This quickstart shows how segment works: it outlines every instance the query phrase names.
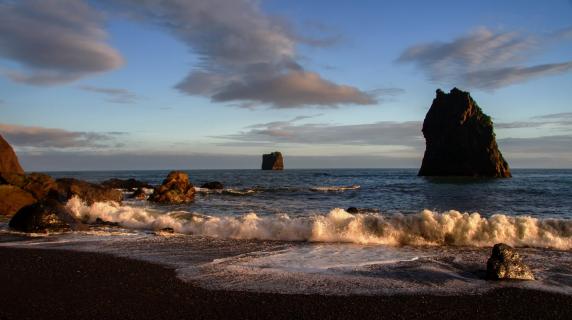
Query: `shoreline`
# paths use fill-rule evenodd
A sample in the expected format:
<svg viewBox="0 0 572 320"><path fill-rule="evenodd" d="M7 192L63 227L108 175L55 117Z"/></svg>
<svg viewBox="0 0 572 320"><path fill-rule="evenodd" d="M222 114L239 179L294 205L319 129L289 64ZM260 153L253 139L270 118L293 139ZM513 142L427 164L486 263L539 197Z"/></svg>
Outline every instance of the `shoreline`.
<svg viewBox="0 0 572 320"><path fill-rule="evenodd" d="M480 295L460 295L450 296L422 295L333 296L244 292L234 291L210 291L179 280L173 269L147 262L117 257L105 254L57 250L13 248L0 247L0 319L60 319L64 318L139 319L145 318L162 319L182 318L203 319L292 319L296 318L347 319L379 317L393 319L408 318L450 319L462 317L466 319L498 318L511 319L535 319L539 318L562 319L568 318L572 309L572 296L555 293L512 288L497 289Z"/></svg>

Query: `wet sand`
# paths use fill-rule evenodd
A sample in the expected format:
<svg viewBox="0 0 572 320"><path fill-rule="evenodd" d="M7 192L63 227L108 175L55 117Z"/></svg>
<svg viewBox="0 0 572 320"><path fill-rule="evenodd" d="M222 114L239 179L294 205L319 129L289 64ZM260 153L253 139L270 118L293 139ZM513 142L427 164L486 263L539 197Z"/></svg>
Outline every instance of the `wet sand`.
<svg viewBox="0 0 572 320"><path fill-rule="evenodd" d="M572 312L572 296L536 291L509 288L495 290L482 295L440 296L420 295L364 296L344 296L292 295L205 290L176 279L174 270L149 263L101 254L54 250L0 248L0 319L179 319L360 319L498 319L569 319Z"/></svg>

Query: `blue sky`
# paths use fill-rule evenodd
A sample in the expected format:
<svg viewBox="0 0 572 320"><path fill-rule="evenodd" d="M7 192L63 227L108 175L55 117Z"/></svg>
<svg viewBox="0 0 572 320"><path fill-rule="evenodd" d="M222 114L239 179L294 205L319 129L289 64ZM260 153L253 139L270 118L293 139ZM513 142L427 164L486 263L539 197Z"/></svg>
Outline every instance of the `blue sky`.
<svg viewBox="0 0 572 320"><path fill-rule="evenodd" d="M286 167L419 167L424 149L420 126L438 87L447 91L456 86L467 91L495 121L498 142L511 167L572 167L572 2L563 0L546 3L527 1L490 1L470 2L446 1L376 1L208 0L187 1L175 0L26 0L22 1L0 0L0 133L14 145L26 170L221 168L259 168L261 154L280 149L286 156Z"/></svg>

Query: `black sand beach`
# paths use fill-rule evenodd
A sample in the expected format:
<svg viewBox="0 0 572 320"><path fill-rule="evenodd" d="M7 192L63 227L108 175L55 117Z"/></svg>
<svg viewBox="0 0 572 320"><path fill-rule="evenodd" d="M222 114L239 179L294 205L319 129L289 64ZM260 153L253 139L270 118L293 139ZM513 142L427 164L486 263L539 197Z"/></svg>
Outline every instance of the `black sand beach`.
<svg viewBox="0 0 572 320"><path fill-rule="evenodd" d="M0 319L173 319L177 318L200 319L363 319L371 318L402 319L569 319L572 309L572 296L536 291L513 289L496 290L483 295L451 296L343 296L289 295L218 291L208 291L183 282L177 279L174 271L158 265L100 254L52 250L20 249L0 248Z"/></svg>

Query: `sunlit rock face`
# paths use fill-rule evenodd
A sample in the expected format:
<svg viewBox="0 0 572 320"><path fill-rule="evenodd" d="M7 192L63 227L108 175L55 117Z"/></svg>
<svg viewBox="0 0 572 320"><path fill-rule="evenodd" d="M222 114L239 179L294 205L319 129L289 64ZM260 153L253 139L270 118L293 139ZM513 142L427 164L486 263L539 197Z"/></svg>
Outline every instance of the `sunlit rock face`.
<svg viewBox="0 0 572 320"><path fill-rule="evenodd" d="M157 187L149 198L150 201L159 203L172 204L190 202L194 200L195 190L193 184L190 183L187 173L180 171L171 171L163 182L161 186Z"/></svg>
<svg viewBox="0 0 572 320"><path fill-rule="evenodd" d="M262 170L283 170L284 168L283 157L281 153L281 152L276 151L269 154L263 154Z"/></svg>
<svg viewBox="0 0 572 320"><path fill-rule="evenodd" d="M494 280L512 279L519 280L534 280L534 276L529 266L523 263L521 258L514 248L502 243L494 245L491 256L487 262L487 279Z"/></svg>
<svg viewBox="0 0 572 320"><path fill-rule="evenodd" d="M4 138L0 135L0 172L6 172L13 173L24 174L24 171L20 165L16 155L12 148Z"/></svg>
<svg viewBox="0 0 572 320"><path fill-rule="evenodd" d="M463 176L486 177L511 177L510 169L497 146L491 118L485 114L471 97L469 93L454 88L447 94L438 89L434 100L425 118L422 131L426 141L426 148L421 168L419 172L419 176Z"/></svg>

